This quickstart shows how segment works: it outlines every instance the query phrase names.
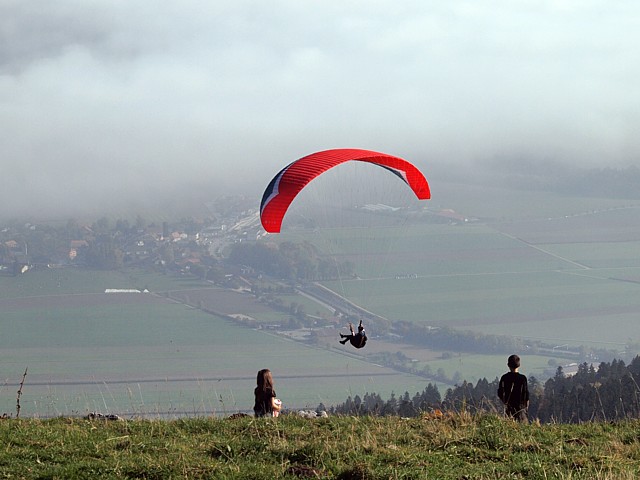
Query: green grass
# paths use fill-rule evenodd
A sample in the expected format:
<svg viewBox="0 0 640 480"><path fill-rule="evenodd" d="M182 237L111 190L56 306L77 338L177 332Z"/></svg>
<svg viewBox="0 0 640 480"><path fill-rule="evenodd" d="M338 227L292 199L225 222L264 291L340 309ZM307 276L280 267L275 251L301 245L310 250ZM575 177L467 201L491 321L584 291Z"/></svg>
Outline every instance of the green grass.
<svg viewBox="0 0 640 480"><path fill-rule="evenodd" d="M522 425L491 415L472 416L462 413L440 417L426 416L409 419L394 417L334 417L312 420L289 416L272 419L241 418L237 419L184 419L172 421L142 421L108 422L61 418L50 420L0 420L0 470L5 478L192 478L266 479L281 478L371 479L407 478L474 479L514 478L519 479L634 479L640 472L640 422L634 421L604 424L562 425Z"/></svg>

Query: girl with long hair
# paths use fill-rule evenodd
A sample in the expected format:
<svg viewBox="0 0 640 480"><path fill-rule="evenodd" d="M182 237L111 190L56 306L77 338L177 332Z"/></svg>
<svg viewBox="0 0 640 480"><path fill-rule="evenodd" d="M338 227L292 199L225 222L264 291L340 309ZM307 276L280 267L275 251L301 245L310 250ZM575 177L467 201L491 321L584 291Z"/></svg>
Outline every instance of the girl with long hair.
<svg viewBox="0 0 640 480"><path fill-rule="evenodd" d="M257 375L257 385L254 391L255 400L254 407L254 412L256 417L271 416L277 417L281 408L281 402L276 398L276 394L274 388L272 374L269 369L261 369Z"/></svg>

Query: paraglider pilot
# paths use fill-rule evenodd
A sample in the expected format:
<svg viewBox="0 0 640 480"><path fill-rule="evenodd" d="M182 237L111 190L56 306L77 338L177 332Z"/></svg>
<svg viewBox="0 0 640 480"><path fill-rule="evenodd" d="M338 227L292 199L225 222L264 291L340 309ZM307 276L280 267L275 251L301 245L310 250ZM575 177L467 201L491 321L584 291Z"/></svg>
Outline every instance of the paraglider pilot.
<svg viewBox="0 0 640 480"><path fill-rule="evenodd" d="M340 343L344 345L348 341L356 348L363 348L367 342L367 338L361 319L358 326L358 333L354 333L353 324L349 322L349 327L351 334L347 335L340 333L341 338Z"/></svg>

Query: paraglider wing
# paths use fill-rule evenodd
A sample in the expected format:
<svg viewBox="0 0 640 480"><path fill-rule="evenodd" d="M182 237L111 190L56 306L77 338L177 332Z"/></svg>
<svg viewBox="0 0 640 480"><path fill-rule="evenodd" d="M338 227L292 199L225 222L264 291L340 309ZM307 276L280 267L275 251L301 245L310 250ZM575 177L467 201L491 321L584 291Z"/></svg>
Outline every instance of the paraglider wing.
<svg viewBox="0 0 640 480"><path fill-rule="evenodd" d="M401 158L382 153L359 149L334 149L314 153L293 162L281 170L271 181L264 192L261 203L260 214L262 225L268 233L276 233L280 232L282 221L290 204L304 187L315 178L333 167L348 161L359 161L375 164L388 170L403 180L413 191L419 200L430 199L430 190L426 178L415 166Z"/></svg>

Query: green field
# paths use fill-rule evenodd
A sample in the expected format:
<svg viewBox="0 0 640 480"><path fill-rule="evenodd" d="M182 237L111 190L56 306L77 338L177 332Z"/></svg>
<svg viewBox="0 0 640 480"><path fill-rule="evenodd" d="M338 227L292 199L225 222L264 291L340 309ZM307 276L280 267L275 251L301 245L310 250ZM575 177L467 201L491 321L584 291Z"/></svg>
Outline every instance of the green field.
<svg viewBox="0 0 640 480"><path fill-rule="evenodd" d="M552 219L537 219L481 224L445 225L426 224L403 227L400 240L396 228L336 230L322 235L332 235L330 242L315 232L303 237L301 232L294 232L298 237L321 245L332 244L331 256L339 261L349 259L355 263L358 277L324 282L326 286L378 314L393 320L405 320L437 326L441 325L544 340L561 344L593 346L623 351L626 344L640 341L640 244L640 221L636 221L640 211L636 207L603 210L593 214L562 216ZM578 241L587 229L593 238L583 242ZM391 250L383 250L380 245L392 245Z"/></svg>
<svg viewBox="0 0 640 480"><path fill-rule="evenodd" d="M419 362L415 364L418 369L428 364L434 374L441 369L448 378L452 378L458 373L462 379L474 384L480 379L485 378L490 382L507 371L505 355L458 354L454 354L449 358L435 359L428 362ZM538 355L530 355L522 353L523 364L520 371L527 376L546 380L545 371L555 371L557 365L562 365L565 359ZM441 394L446 390L441 389ZM572 371L568 367L567 372Z"/></svg>
<svg viewBox="0 0 640 480"><path fill-rule="evenodd" d="M278 393L291 409L341 403L350 395L374 392L384 395L423 391L426 379L381 368L337 344L328 350L314 348L262 330L249 329L227 319L186 305L193 305L225 315L237 314L252 317L262 324L280 324L289 313L275 311L248 295L220 289L192 278L135 271L117 272L92 272L77 268L34 270L18 277L0 276L0 413L15 411L16 391L24 371L28 367L22 399L23 415L80 414L95 410L108 413L176 415L250 410L256 371L265 367L273 369ZM443 191L440 202L476 220L461 224L401 223L385 216L379 228L292 229L268 241L311 241L336 261L354 261L358 277L324 282L327 286L373 312L388 318L542 340L551 345L586 345L622 352L630 342L640 342L640 209L614 200L563 198L524 192L499 192L480 201L475 189L461 189L458 197ZM433 372L442 369L450 379L457 372L462 379L494 378L506 369L502 356L471 355L424 351L379 339L360 353L371 354L382 344L392 352L407 351L420 368L428 364ZM523 355L523 372L539 376L549 368L550 357ZM308 314L324 313L327 309L299 295L281 294L283 304L302 304ZM150 290L144 294L104 294L106 288ZM376 217L359 213L361 225ZM431 200L429 210L440 208Z"/></svg>
<svg viewBox="0 0 640 480"><path fill-rule="evenodd" d="M256 372L266 366L274 372L277 391L288 408L314 408L321 402L327 405L343 402L349 396L374 391L388 396L393 391L401 393L422 391L427 384L423 379L370 364L341 352L317 349L267 333L242 327L226 319L150 294L100 294L107 287L134 288L144 276L138 272L123 275L75 270L53 272L45 270L18 277L1 277L0 284L5 295L0 302L0 351L1 358L0 413L15 413L16 392L24 371L28 368L21 400L23 416L46 416L84 414L90 411L113 412L125 415L160 415L165 416L245 411L252 409ZM167 277L160 286L174 288L173 293L188 291L188 282ZM22 282L23 297L9 297L15 280ZM71 295L53 294L65 290L77 292ZM205 285L194 283L197 292Z"/></svg>
<svg viewBox="0 0 640 480"><path fill-rule="evenodd" d="M167 275L145 272L140 270L114 271L102 271L98 272L79 268L46 268L37 270L37 276L25 275L14 277L0 276L0 298L21 298L47 295L97 293L104 293L106 288L138 289L142 290L146 288L154 292L169 291L211 286L209 284L198 280L194 277Z"/></svg>
<svg viewBox="0 0 640 480"><path fill-rule="evenodd" d="M617 199L574 197L542 192L435 182L433 187L431 200L422 205L423 210L434 215L444 208L453 210L470 221L440 224L430 223L428 214L419 222L413 221L410 213L375 215L350 208L333 215L354 228L284 228L277 240L307 241L316 244L333 262L353 261L358 278L347 276L323 284L372 312L391 319L455 327L543 340L560 345L584 345L623 351L626 344L640 342L640 207L637 202Z"/></svg>

